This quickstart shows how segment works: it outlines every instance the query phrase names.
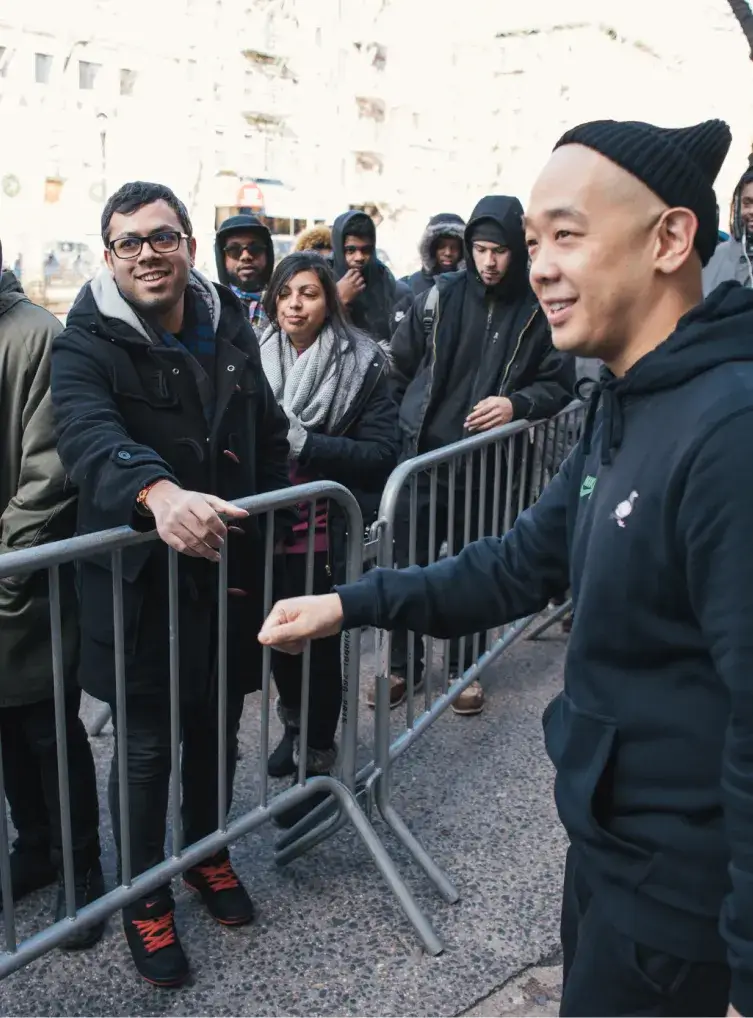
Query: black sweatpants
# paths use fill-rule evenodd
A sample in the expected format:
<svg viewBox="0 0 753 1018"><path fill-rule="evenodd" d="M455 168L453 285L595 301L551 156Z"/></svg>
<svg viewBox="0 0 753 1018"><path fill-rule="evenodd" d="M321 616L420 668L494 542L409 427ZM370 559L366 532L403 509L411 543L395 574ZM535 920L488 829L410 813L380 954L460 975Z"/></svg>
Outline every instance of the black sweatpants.
<svg viewBox="0 0 753 1018"><path fill-rule="evenodd" d="M62 845L54 701L49 699L34 704L0 709L0 729L6 794L13 823L18 834L14 847L19 851L39 851L49 855L54 865L62 869ZM81 691L77 688L66 692L65 712L73 856L76 871L86 871L99 857L99 812L94 764L87 734L79 715Z"/></svg>
<svg viewBox="0 0 753 1018"><path fill-rule="evenodd" d="M616 929L607 918L607 910L591 893L583 877L582 865L572 847L568 851L563 894L561 936L563 952L563 993L559 1015L586 1018L593 1016L662 1016L682 1018L710 1018L727 1014L730 971L725 964L691 962L636 942Z"/></svg>
<svg viewBox="0 0 753 1018"><path fill-rule="evenodd" d="M327 751L333 747L342 704L341 639L339 634L311 642L308 745L313 749ZM273 650L271 658L272 671L282 704L292 715L301 715L302 656L286 654ZM303 594L305 590L306 554L287 553L276 564L275 597L279 599ZM329 593L333 582L327 571L327 552L317 552L314 557L313 594Z"/></svg>
<svg viewBox="0 0 753 1018"><path fill-rule="evenodd" d="M165 694L129 696L126 703L131 866L132 877L163 861L171 768L170 715L169 696ZM218 828L217 768L218 758L218 723L217 696L215 691L181 704L182 753L181 758L183 844L187 847ZM230 809L238 746L237 736L244 702L244 694L227 692L227 745L226 762L227 796L226 809ZM118 721L116 705L112 703L115 743L109 783L109 798L115 838L120 858L121 828L118 774Z"/></svg>
<svg viewBox="0 0 753 1018"><path fill-rule="evenodd" d="M417 486L415 563L425 567L429 562L430 512L430 490L428 476L420 475ZM410 564L410 489L407 485L400 494L395 519L395 562L402 569ZM443 542L449 538L449 491L447 486L440 483L437 487L435 542L432 557L436 560ZM408 630L395 629L392 634L391 653L391 673L407 679L408 665ZM465 489L459 483L455 489L452 551L456 555L465 544ZM450 641L450 673L459 674L473 664L473 636L468 636L465 641L464 660L460 668L460 647L458 639ZM416 633L414 639L414 676L416 684L422 679L424 648L421 634ZM470 541L478 538L479 510L479 492L473 490L471 504ZM484 530L486 534L491 534L493 499L489 486L487 490L487 501ZM486 650L486 634L482 633L479 642L479 655ZM502 507L504 503L504 490L501 497ZM493 453L489 460L493 462Z"/></svg>

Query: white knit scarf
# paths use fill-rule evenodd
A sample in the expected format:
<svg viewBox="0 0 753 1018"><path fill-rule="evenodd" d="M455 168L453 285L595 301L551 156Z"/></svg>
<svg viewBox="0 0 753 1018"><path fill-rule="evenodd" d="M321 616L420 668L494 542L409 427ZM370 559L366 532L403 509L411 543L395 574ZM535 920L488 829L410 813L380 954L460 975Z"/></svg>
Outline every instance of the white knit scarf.
<svg viewBox="0 0 753 1018"><path fill-rule="evenodd" d="M343 418L362 387L366 372L376 353L375 346L371 340L358 334L352 347L345 337L340 338L340 359L334 357L335 333L328 323L312 345L299 355L286 333L275 325L269 325L259 340L263 368L275 398L282 406L289 418L297 420L305 429L332 432Z"/></svg>

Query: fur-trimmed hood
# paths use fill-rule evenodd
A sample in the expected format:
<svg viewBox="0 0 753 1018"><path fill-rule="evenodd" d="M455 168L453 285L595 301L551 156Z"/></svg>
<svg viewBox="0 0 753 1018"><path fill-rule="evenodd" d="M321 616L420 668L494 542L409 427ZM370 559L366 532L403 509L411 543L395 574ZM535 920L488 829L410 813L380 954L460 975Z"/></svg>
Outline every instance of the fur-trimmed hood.
<svg viewBox="0 0 753 1018"><path fill-rule="evenodd" d="M446 236L456 238L463 242L465 227L465 222L460 216L450 213L440 213L430 219L420 241L419 252L423 271L432 276L436 275L439 270L436 263L435 254L437 243L440 237ZM465 268L465 264L462 260L457 267L458 270Z"/></svg>

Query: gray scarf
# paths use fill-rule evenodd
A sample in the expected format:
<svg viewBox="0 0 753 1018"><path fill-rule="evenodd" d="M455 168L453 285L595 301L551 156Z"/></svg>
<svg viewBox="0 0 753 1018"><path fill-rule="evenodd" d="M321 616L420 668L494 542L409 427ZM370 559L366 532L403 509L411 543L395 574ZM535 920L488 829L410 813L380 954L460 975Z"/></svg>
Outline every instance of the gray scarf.
<svg viewBox="0 0 753 1018"><path fill-rule="evenodd" d="M352 346L344 336L337 339L331 326L326 324L312 345L299 356L287 335L276 325L269 325L259 340L262 365L276 401L282 406L290 421L288 437L292 459L300 456L309 430L333 432L342 420L362 387L368 367L377 355L376 344L363 334L350 334L355 341ZM341 345L339 359L334 356L336 341Z"/></svg>

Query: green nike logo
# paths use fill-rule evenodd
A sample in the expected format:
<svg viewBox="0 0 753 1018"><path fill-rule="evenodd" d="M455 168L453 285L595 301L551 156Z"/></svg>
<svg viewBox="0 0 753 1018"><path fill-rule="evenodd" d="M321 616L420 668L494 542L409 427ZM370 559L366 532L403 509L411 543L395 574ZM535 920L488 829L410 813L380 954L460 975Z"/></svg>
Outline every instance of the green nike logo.
<svg viewBox="0 0 753 1018"><path fill-rule="evenodd" d="M597 479L595 476L587 475L582 482L580 490L580 498L590 497L595 487Z"/></svg>

